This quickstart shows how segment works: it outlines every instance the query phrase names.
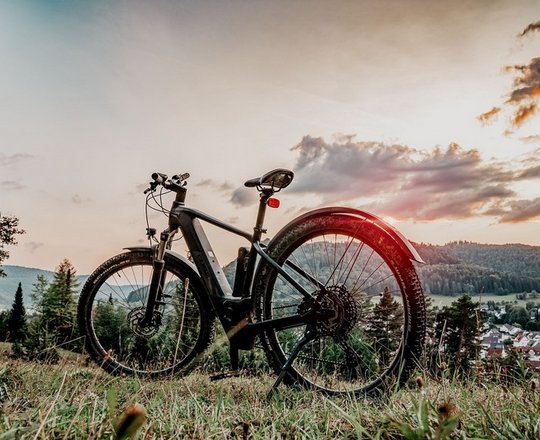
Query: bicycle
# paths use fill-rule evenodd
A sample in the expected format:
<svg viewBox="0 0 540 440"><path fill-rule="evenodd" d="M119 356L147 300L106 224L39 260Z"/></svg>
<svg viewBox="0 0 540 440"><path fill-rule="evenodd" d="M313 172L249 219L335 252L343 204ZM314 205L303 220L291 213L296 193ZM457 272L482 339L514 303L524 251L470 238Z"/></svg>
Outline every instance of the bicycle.
<svg viewBox="0 0 540 440"><path fill-rule="evenodd" d="M239 351L252 349L258 336L270 364L278 376L270 392L274 392L281 382L298 384L330 394L351 393L359 397L383 390L388 383L405 381L420 357L425 337L426 316L424 295L412 261L423 262L412 245L395 229L374 215L351 208L335 207L318 209L299 216L282 228L266 246L261 242L267 206L277 207L280 202L273 195L292 183L294 173L288 170L277 169L244 183L246 187L257 188L260 197L257 218L252 235L200 211L185 206L188 173L169 178L163 173L154 173L146 193L146 209L154 203L169 216L168 227L156 239L156 229L147 227L147 237L158 244L125 248L126 252L110 258L92 273L83 287L78 305L78 322L89 355L109 373L156 377L188 371L193 362L212 342L215 330L215 316L220 320L229 340L231 371L218 377L238 375ZM201 220L244 238L251 244L239 249L233 286L228 282L201 225ZM172 251L172 242L180 231L189 251L187 258ZM164 210L162 197L165 192L174 192L175 199L170 210Z"/></svg>

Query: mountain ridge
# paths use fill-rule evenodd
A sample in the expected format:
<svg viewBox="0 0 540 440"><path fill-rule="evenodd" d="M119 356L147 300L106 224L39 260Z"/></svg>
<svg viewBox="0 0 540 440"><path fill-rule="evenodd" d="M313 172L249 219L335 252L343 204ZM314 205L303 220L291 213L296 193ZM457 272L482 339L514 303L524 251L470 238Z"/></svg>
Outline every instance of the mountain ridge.
<svg viewBox="0 0 540 440"><path fill-rule="evenodd" d="M1 265L7 277L0 277L0 310L4 309L9 309L12 305L15 293L20 281L23 292L23 300L26 308L30 307L33 302L31 297L33 286L36 282L38 275L43 275L50 283L54 278L54 272L47 270L32 267L28 267L17 265ZM89 275L76 275L79 288L81 288Z"/></svg>
<svg viewBox="0 0 540 440"><path fill-rule="evenodd" d="M417 267L425 291L429 294L457 295L467 292L473 293L488 292L503 294L535 290L540 292L540 246L528 245L519 243L499 244L489 244L466 241L455 241L440 245L421 243L412 243L426 263ZM38 275L43 275L50 282L54 277L54 272L46 270L16 265L2 265L7 277L0 278L0 309L10 308L19 282L22 286L25 305L31 306L32 302L31 297L32 289ZM235 260L225 265L224 270L230 279L234 276ZM77 282L81 289L89 275L77 275Z"/></svg>

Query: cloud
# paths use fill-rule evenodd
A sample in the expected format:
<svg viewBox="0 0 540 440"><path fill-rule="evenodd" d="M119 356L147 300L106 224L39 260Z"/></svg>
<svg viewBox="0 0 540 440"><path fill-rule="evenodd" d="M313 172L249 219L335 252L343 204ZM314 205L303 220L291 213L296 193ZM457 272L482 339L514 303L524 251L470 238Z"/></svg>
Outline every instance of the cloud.
<svg viewBox="0 0 540 440"><path fill-rule="evenodd" d="M503 105L512 107L510 120L511 126L515 129L520 127L538 112L539 108L540 92L540 58L532 58L528 64L507 66L504 69L509 72L516 72L517 74L513 81L514 88L510 92L507 99ZM502 107L498 106L480 115L477 119L484 124L493 119L500 111ZM518 37L522 37L529 33L540 30L540 22L536 22L528 25ZM505 134L511 134L512 130L507 130Z"/></svg>
<svg viewBox="0 0 540 440"><path fill-rule="evenodd" d="M540 92L540 58L532 58L528 65L520 65L506 66L504 70L518 72L518 76L513 79L514 89L509 93L504 105L512 107L512 115L510 120L513 128L518 128L525 122L537 113L539 108ZM489 111L479 115L478 120L484 124L490 121L501 111L501 107L494 107Z"/></svg>
<svg viewBox="0 0 540 440"><path fill-rule="evenodd" d="M387 189L389 185L395 180L395 174L404 172L414 166L410 158L416 151L401 145L386 145L376 142L352 142L328 144L321 138L305 136L300 143L291 149L297 152L298 156L295 168L297 176L293 192L312 192L322 195L335 192L336 187L344 197L354 197L361 193L359 189L371 194L376 194Z"/></svg>
<svg viewBox="0 0 540 440"><path fill-rule="evenodd" d="M502 223L516 223L530 220L540 216L540 197L532 200L516 200L508 203L506 207L500 210L499 215L500 215L499 220Z"/></svg>
<svg viewBox="0 0 540 440"><path fill-rule="evenodd" d="M141 193L145 193L143 192L150 187L149 183L140 183L142 184L137 184L135 187L135 192L131 192L128 194L135 195L133 194L140 195Z"/></svg>
<svg viewBox="0 0 540 440"><path fill-rule="evenodd" d="M540 178L540 165L536 166L530 167L521 172L517 177L520 180Z"/></svg>
<svg viewBox="0 0 540 440"><path fill-rule="evenodd" d="M540 144L540 135L529 135L531 136L520 137L522 138L518 139L524 143L531 144Z"/></svg>
<svg viewBox="0 0 540 440"><path fill-rule="evenodd" d="M31 254L33 253L40 248L44 247L45 246L44 243L31 241L32 242L29 242L25 243L25 247L29 249L29 251Z"/></svg>
<svg viewBox="0 0 540 440"><path fill-rule="evenodd" d="M74 194L71 199L72 203L77 204L83 204L88 202L91 200L88 198L83 198L78 194Z"/></svg>
<svg viewBox="0 0 540 440"><path fill-rule="evenodd" d="M204 187L210 186L213 186L214 182L212 179L205 179L201 181L196 185Z"/></svg>
<svg viewBox="0 0 540 440"><path fill-rule="evenodd" d="M33 158L34 156L29 154L21 153L14 154L9 156L2 153L0 153L0 166L7 166L12 165L25 160Z"/></svg>
<svg viewBox="0 0 540 440"><path fill-rule="evenodd" d="M2 190L9 191L16 191L21 190L26 188L25 186L18 182L14 181L3 181L1 182L0 183L0 187Z"/></svg>
<svg viewBox="0 0 540 440"><path fill-rule="evenodd" d="M517 36L522 37L529 33L530 33L534 31L540 31L540 21L538 22L532 23L527 26L522 32L522 33Z"/></svg>
<svg viewBox="0 0 540 440"><path fill-rule="evenodd" d="M230 191L234 188L233 185L226 181L222 182L218 182L212 179L205 179L197 183L197 186L205 187L209 187L217 190L225 192Z"/></svg>
<svg viewBox="0 0 540 440"><path fill-rule="evenodd" d="M359 204L372 211L399 219L418 220L458 219L484 215L494 215L506 219L507 211L515 201L516 194L511 187L513 181L540 178L540 166L536 163L531 163L518 170L500 162L483 160L478 151L473 149L467 150L456 144L451 144L445 148L437 147L428 152L397 144L390 145L378 142L353 142L349 139L342 143L327 143L321 138L306 136L291 149L298 154L295 169L295 183L290 187L292 192L319 196L324 204Z"/></svg>
<svg viewBox="0 0 540 440"><path fill-rule="evenodd" d="M218 189L222 191L229 191L229 190L233 189L233 185L228 182L223 182L219 187Z"/></svg>
<svg viewBox="0 0 540 440"><path fill-rule="evenodd" d="M528 119L538 112L538 106L536 103L532 103L528 105L521 106L517 109L512 119L512 125L515 127L519 127Z"/></svg>
<svg viewBox="0 0 540 440"><path fill-rule="evenodd" d="M247 188L241 187L234 190L231 195L230 200L235 206L239 207L243 207L251 205L257 201L257 197L256 192L251 188Z"/></svg>
<svg viewBox="0 0 540 440"><path fill-rule="evenodd" d="M493 107L492 109L480 115L479 115L477 119L484 124L488 123L491 119L501 111L501 107Z"/></svg>

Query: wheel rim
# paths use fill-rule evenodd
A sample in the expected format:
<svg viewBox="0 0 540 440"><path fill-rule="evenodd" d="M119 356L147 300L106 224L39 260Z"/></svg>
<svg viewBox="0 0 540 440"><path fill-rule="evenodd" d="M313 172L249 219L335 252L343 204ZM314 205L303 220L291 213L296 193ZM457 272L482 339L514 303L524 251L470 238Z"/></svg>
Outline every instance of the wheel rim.
<svg viewBox="0 0 540 440"><path fill-rule="evenodd" d="M406 309L403 304L402 286L396 272L374 247L356 237L349 231L326 231L312 234L291 245L283 254L282 259L286 272L311 293L330 311L331 318L312 325L316 328L318 336L301 350L293 365L296 374L300 380L329 392L366 392L379 385L384 376L396 367L400 359L406 326ZM302 297L281 275L277 275L272 293L267 299L265 310L265 318L278 318L305 311L309 306ZM274 332L273 344L283 359L287 358L298 340L305 334L306 326ZM316 285L285 264L287 260L321 283Z"/></svg>
<svg viewBox="0 0 540 440"><path fill-rule="evenodd" d="M200 306L187 281L179 274L165 270L162 304L158 307L159 313L154 316L151 325L141 326L141 319L144 315L146 300L152 275L152 266L150 262L128 263L116 266L104 274L96 283L100 285L94 289L95 295L91 303L90 316L92 335L98 349L103 355L104 362L111 368L118 368L122 372L148 374L161 374L175 371L191 359L201 332L201 321Z"/></svg>

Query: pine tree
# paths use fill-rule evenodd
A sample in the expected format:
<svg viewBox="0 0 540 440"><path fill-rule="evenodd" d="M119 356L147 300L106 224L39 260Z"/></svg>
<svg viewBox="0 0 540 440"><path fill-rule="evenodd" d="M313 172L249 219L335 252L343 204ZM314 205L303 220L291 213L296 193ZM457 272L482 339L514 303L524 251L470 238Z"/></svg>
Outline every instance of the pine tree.
<svg viewBox="0 0 540 440"><path fill-rule="evenodd" d="M5 341L7 337L7 325L9 318L9 311L4 310L0 312L0 341Z"/></svg>
<svg viewBox="0 0 540 440"><path fill-rule="evenodd" d="M26 313L23 302L23 293L21 283L19 283L17 290L15 294L14 301L9 316L7 327L7 340L13 342L22 342L25 336L26 320Z"/></svg>
<svg viewBox="0 0 540 440"><path fill-rule="evenodd" d="M33 285L33 289L31 295L33 301L33 305L34 309L37 313L42 314L43 310L42 309L43 304L43 300L46 295L49 284L47 278L41 274L37 276L36 282Z"/></svg>
<svg viewBox="0 0 540 440"><path fill-rule="evenodd" d="M119 354L121 350L126 348L130 333L130 330L127 324L127 313L124 307L115 308L111 301L98 301L95 310L94 326L96 334L102 346L107 350L112 349L115 353Z"/></svg>
<svg viewBox="0 0 540 440"><path fill-rule="evenodd" d="M75 297L77 285L74 268L69 260L64 259L56 270L53 280L47 289L43 294L41 304L42 321L46 330L52 334L56 334L58 343L67 342L75 336L75 332L76 302Z"/></svg>
<svg viewBox="0 0 540 440"><path fill-rule="evenodd" d="M436 334L437 339L442 340L447 362L454 371L465 373L469 372L473 361L478 358L479 344L477 338L480 328L483 322L483 318L480 314L479 307L479 303L474 303L469 295L464 295L450 305L444 308L442 312L437 315Z"/></svg>
<svg viewBox="0 0 540 440"><path fill-rule="evenodd" d="M388 287L385 287L380 300L373 308L372 321L368 333L374 341L374 348L378 355L382 365L386 365L390 358L392 352L398 348L401 341L401 331L403 324L403 308L401 304L395 300Z"/></svg>
<svg viewBox="0 0 540 440"><path fill-rule="evenodd" d="M425 300L426 308L426 340L424 348L424 364L431 373L436 373L441 363L441 361L439 354L439 342L436 331L437 317L439 313L438 309L434 306L432 297L426 296Z"/></svg>

